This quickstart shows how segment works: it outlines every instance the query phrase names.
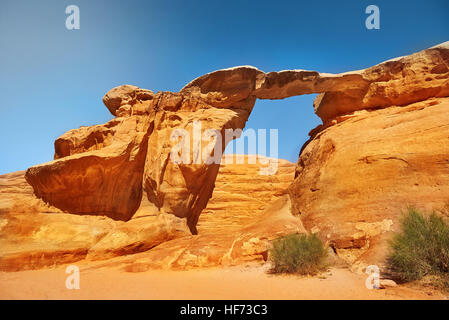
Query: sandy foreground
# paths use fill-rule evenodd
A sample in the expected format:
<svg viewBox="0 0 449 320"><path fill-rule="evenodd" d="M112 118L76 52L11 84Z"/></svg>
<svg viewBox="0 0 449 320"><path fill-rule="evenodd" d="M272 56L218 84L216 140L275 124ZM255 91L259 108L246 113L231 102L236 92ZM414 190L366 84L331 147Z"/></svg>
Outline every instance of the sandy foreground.
<svg viewBox="0 0 449 320"><path fill-rule="evenodd" d="M448 299L448 296L429 288L415 288L401 285L397 287L379 290L368 290L365 286L365 276L353 273L347 269L332 269L322 275L314 277L305 277L290 275L279 275L267 274L262 267L242 267L222 268L182 271L151 270L146 272L136 273L131 273L113 269L98 269L80 268L80 290L68 290L65 285L66 277L65 266L51 269L15 272L0 272L0 299L7 299L235 299L239 300L256 299Z"/></svg>

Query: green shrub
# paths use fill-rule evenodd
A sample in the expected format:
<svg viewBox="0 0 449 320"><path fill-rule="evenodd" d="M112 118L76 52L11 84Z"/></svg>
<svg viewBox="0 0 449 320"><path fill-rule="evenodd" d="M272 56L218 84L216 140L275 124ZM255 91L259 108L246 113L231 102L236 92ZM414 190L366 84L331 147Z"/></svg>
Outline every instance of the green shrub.
<svg viewBox="0 0 449 320"><path fill-rule="evenodd" d="M394 236L390 243L392 251L388 259L388 265L393 274L398 280L407 281L418 280L428 275L438 276L442 283L448 283L449 261L449 225L440 217L433 213L427 217L415 209L410 208L403 218L401 222L402 231Z"/></svg>
<svg viewBox="0 0 449 320"><path fill-rule="evenodd" d="M327 255L327 252L322 242L315 234L311 235L297 234L291 234L274 240L272 249L270 251L270 259L273 264L272 272L277 273L297 273L305 275L313 275L325 269L325 259Z"/></svg>

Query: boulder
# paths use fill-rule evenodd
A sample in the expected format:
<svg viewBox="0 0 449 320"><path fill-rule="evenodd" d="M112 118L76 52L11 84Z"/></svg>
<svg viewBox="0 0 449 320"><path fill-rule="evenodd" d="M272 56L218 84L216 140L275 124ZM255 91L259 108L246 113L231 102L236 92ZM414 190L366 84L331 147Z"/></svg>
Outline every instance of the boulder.
<svg viewBox="0 0 449 320"><path fill-rule="evenodd" d="M390 279L380 279L380 289L386 289L392 287L396 287L397 285L398 284L394 281Z"/></svg>
<svg viewBox="0 0 449 320"><path fill-rule="evenodd" d="M105 94L103 98L103 102L110 112L114 116L118 115L117 112L120 107L128 106L131 107L144 101L152 100L155 94L150 90L142 89L132 85L122 85L112 89Z"/></svg>

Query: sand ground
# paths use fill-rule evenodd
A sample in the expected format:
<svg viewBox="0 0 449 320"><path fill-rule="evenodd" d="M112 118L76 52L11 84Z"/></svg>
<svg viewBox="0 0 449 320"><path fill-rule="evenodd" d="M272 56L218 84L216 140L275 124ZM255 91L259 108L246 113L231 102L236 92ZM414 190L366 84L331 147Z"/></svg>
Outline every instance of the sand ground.
<svg viewBox="0 0 449 320"><path fill-rule="evenodd" d="M304 277L292 275L279 275L267 274L262 267L236 267L181 271L152 270L139 273L130 273L112 269L97 269L81 268L80 275L80 290L68 290L65 285L68 274L64 273L66 266L56 268L31 271L11 272L0 272L0 299L235 299L239 300L256 299L448 299L448 296L429 288L415 288L403 285L393 288L378 290L368 290L365 286L366 276L353 273L347 269L332 269L322 275L313 277Z"/></svg>

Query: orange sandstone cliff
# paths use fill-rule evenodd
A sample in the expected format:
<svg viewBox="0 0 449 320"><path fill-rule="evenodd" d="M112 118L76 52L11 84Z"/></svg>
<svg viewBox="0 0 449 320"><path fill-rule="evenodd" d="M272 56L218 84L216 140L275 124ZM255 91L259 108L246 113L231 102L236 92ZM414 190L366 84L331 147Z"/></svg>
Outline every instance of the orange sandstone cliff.
<svg viewBox="0 0 449 320"><path fill-rule="evenodd" d="M55 160L28 168L25 174L16 173L0 176L0 227L1 235L0 270L35 268L84 259L92 260L119 259L129 271L154 267L190 267L215 265L265 259L270 240L279 235L294 232L316 232L344 259L355 266L385 261L386 240L397 227L401 211L408 205L438 210L449 200L449 42L414 54L390 60L367 69L339 74L327 74L314 71L292 70L266 73L248 65L216 71L195 79L177 93L151 91L128 85L111 89L102 99L115 118L105 124L71 130L55 140ZM178 163L170 156L177 142L170 138L175 129L184 129L194 134L194 123L200 120L203 130L213 129L225 136L226 129L243 129L257 99L278 99L319 92L314 104L315 111L324 123L310 132L311 139L302 147L294 174L291 164L282 161L276 176L260 176L251 165L221 166L217 163L207 164L194 151L189 155L194 163ZM227 141L223 139L203 140L204 145L214 142L205 159L225 149Z"/></svg>

